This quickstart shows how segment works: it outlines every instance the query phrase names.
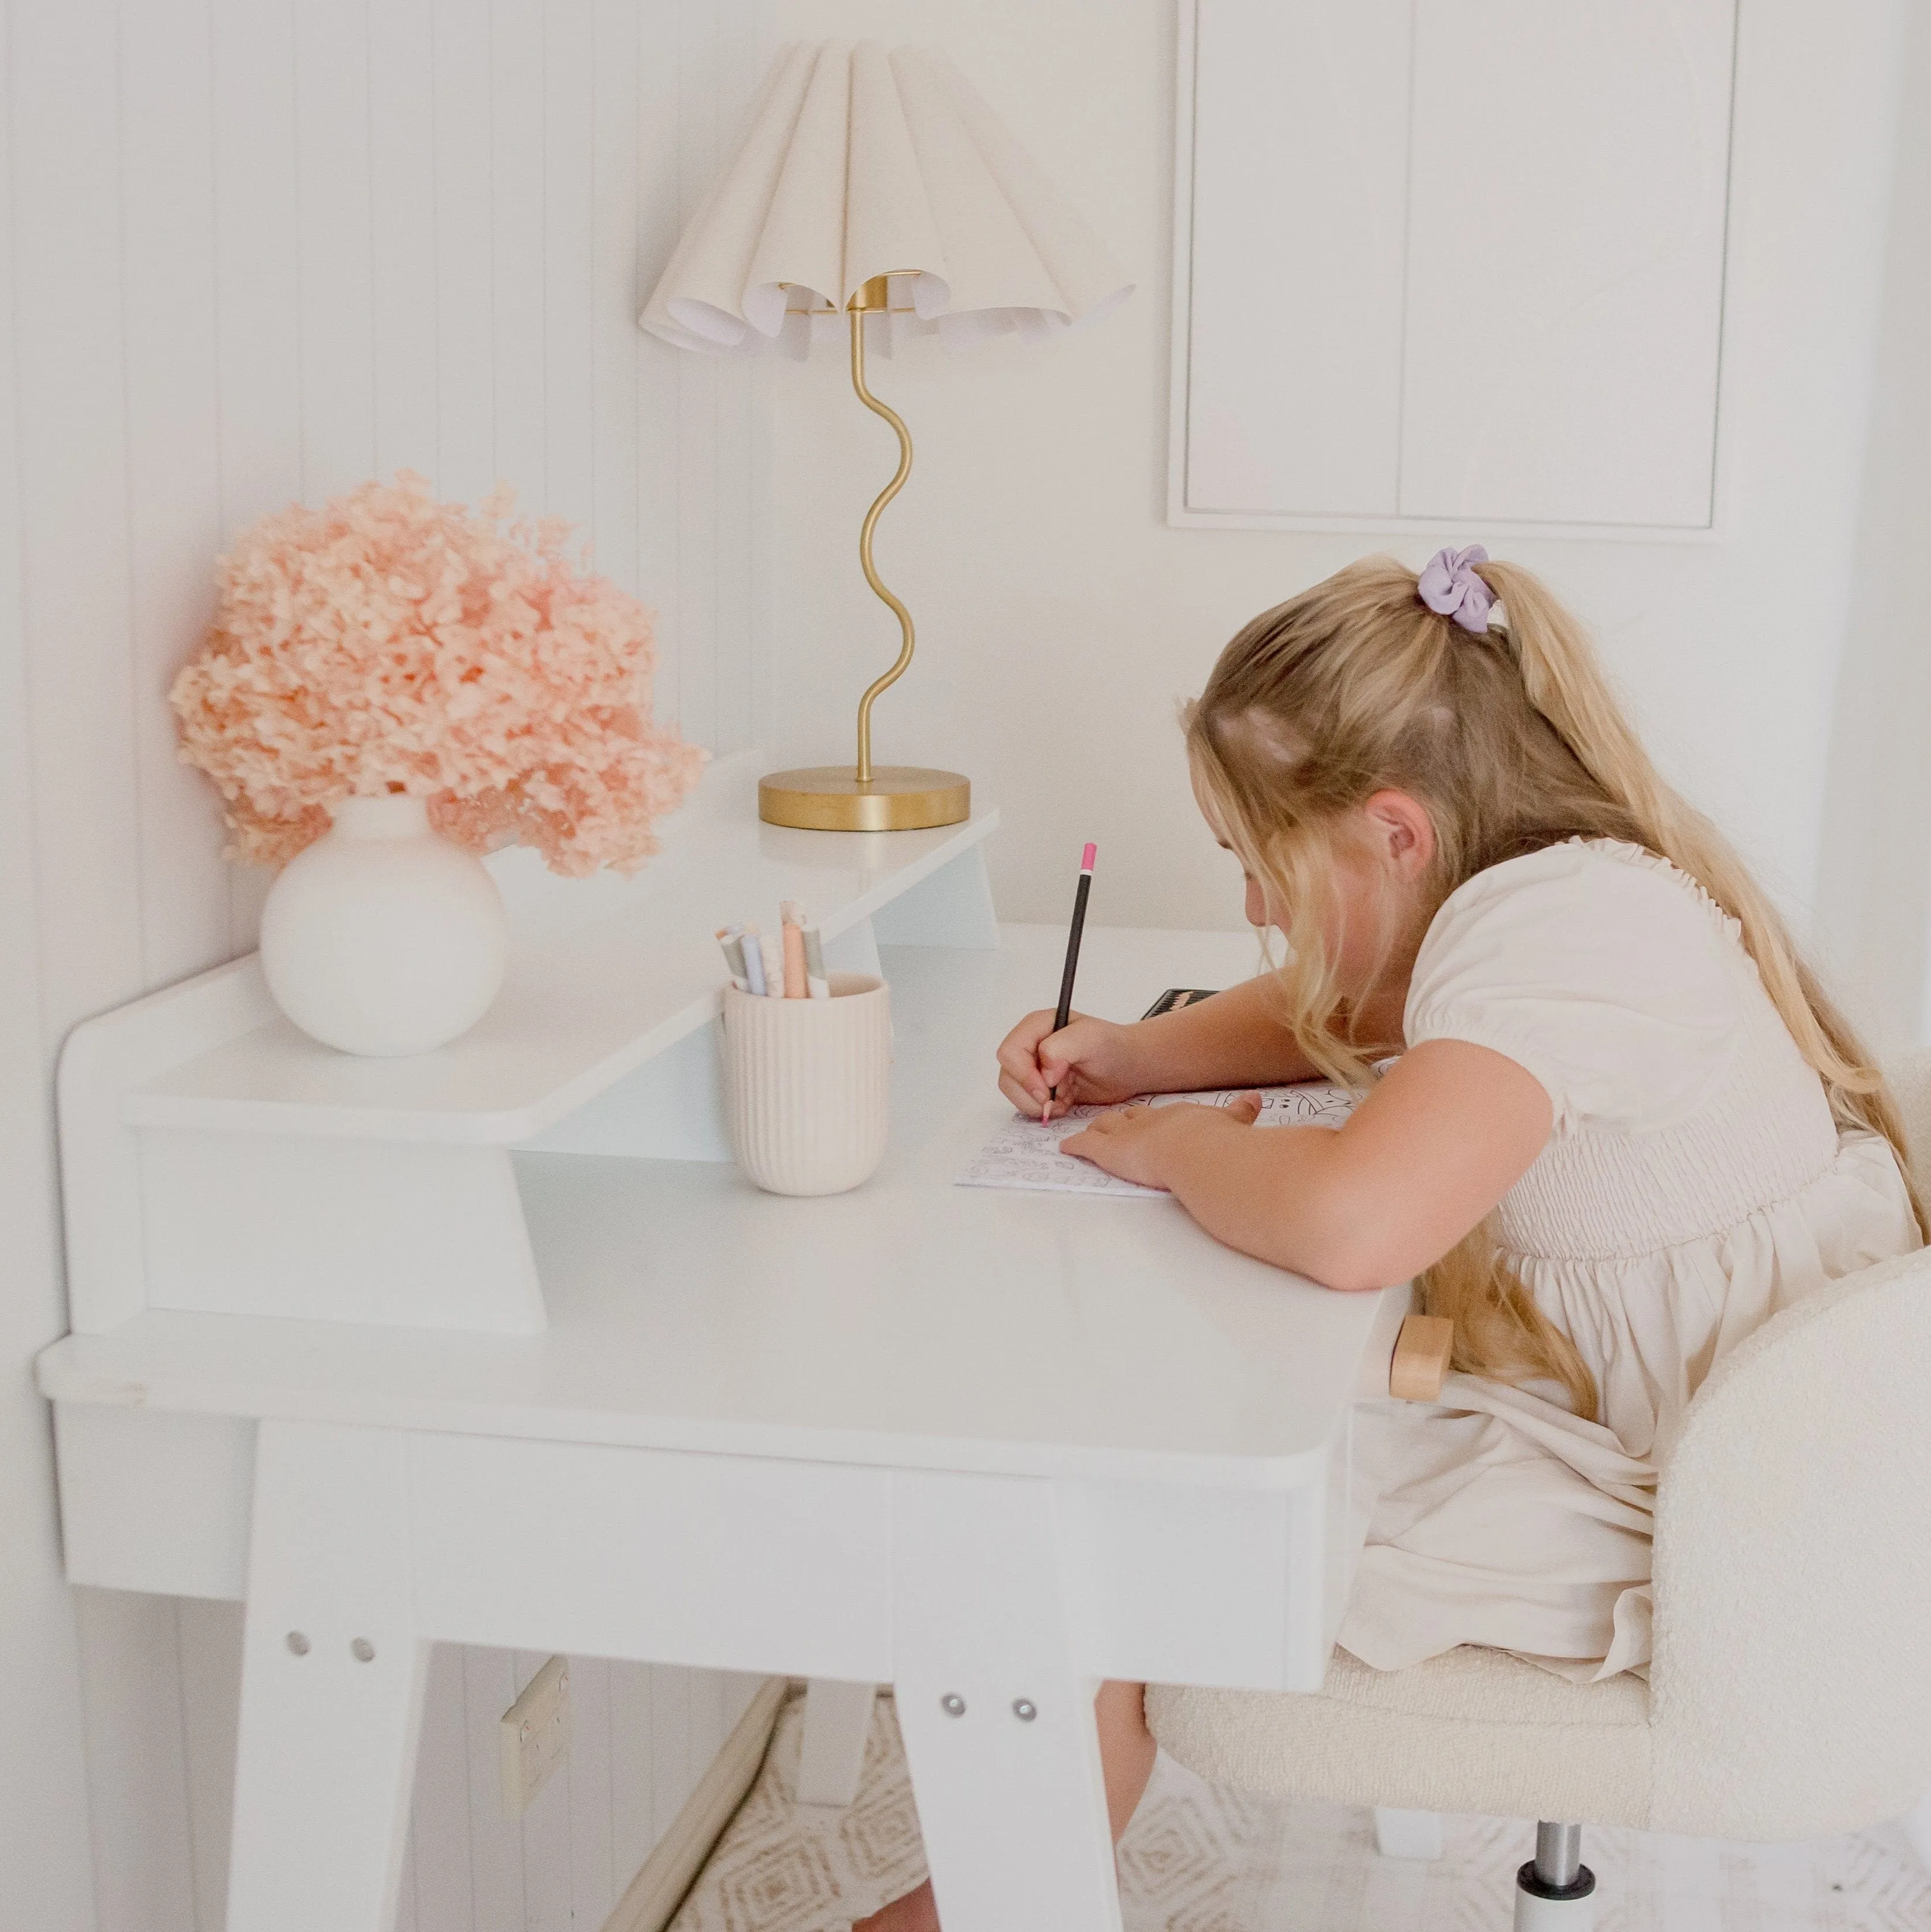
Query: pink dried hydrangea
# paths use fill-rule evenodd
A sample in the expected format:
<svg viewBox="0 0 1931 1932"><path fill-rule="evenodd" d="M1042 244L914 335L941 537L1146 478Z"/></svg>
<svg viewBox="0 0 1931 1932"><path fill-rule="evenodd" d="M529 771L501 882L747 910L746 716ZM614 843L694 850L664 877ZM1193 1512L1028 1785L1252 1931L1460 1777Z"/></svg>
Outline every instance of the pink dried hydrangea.
<svg viewBox="0 0 1931 1932"><path fill-rule="evenodd" d="M217 615L205 640L175 678L169 696L180 719L182 759L208 772L221 790L235 841L228 856L268 864L286 861L327 830L333 807L345 797L399 791L427 796L432 822L445 836L479 852L514 841L537 846L559 874L633 871L658 848L652 825L688 794L706 754L651 723L650 677L655 663L651 613L607 580L581 570L564 553L569 526L554 518L505 526L511 498L502 488L478 511L437 502L426 478L403 470L393 484L367 483L318 511L296 505L259 521L219 562Z"/></svg>

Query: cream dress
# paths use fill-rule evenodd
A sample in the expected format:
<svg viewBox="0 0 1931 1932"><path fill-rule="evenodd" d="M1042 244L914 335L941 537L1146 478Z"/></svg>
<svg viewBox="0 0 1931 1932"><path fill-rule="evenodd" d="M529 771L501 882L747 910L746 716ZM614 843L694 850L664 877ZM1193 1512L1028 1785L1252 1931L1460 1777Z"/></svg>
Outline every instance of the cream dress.
<svg viewBox="0 0 1931 1932"><path fill-rule="evenodd" d="M1903 1181L1884 1139L1835 1126L1825 1094L1765 993L1734 922L1686 874L1636 846L1579 839L1543 849L1481 872L1448 898L1425 935L1405 1011L1405 1040L1463 1040L1500 1052L1537 1078L1554 1107L1553 1137L1498 1207L1498 1240L1543 1311L1573 1339L1600 1388L1600 1422L1578 1420L1559 1387L1450 1376L1440 1405L1387 1403L1359 1412L1360 1443L1382 1490L1339 1642L1371 1666L1399 1670L1466 1642L1506 1648L1577 1680L1645 1668L1650 1658L1651 1520L1655 1485L1692 1398L1716 1360L1774 1314L1834 1280L1921 1245Z"/></svg>

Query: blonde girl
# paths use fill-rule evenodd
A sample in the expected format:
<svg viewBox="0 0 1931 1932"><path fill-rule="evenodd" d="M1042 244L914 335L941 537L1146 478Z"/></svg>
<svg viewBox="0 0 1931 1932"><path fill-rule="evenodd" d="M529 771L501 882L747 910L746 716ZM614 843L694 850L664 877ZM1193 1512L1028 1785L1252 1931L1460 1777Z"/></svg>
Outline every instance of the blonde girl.
<svg viewBox="0 0 1931 1932"><path fill-rule="evenodd" d="M1579 1681L1645 1668L1650 1657L1651 1512L1657 1475L1712 1364L1776 1312L1835 1279L1923 1243L1896 1109L1874 1065L1796 952L1774 909L1718 832L1663 780L1619 710L1584 634L1535 576L1472 548L1440 554L1419 576L1389 558L1367 559L1253 620L1227 646L1185 725L1195 795L1210 826L1246 870L1248 918L1285 940L1279 969L1195 1006L1135 1025L1032 1014L1000 1048L1002 1090L1036 1116L1054 1090L1073 1102L1329 1076L1366 1091L1343 1128L1255 1130L1252 1108L1121 1108L1064 1144L1113 1174L1166 1190L1217 1239L1344 1292L1417 1280L1425 1306L1455 1322L1455 1364L1439 1406L1389 1404L1360 1414L1384 1487L1339 1642L1369 1666L1396 1670L1466 1643L1504 1648ZM1130 1816L1153 1761L1138 1686L1108 1685L1099 1710L1115 1824ZM931 1922L928 1893L887 1909L886 1922Z"/></svg>

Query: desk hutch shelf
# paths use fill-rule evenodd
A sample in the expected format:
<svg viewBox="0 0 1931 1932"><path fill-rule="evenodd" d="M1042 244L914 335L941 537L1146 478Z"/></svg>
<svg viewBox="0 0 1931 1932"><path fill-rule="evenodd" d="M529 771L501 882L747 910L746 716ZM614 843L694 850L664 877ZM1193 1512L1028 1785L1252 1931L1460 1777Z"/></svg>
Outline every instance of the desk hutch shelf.
<svg viewBox="0 0 1931 1932"><path fill-rule="evenodd" d="M71 1305L76 1333L107 1333L148 1308L533 1334L547 1319L511 1156L514 1150L726 1160L715 1039L723 972L713 933L733 919L769 923L784 897L802 901L820 922L834 968L876 971L878 943L993 947L998 943L981 850L997 812L931 831L858 835L808 832L763 825L756 817L757 753L720 763L666 829L662 852L634 878L556 879L526 849L490 860L511 916L512 962L502 995L477 1028L442 1049L400 1060L360 1059L310 1041L276 1010L253 955L83 1024L64 1049L58 1084Z"/></svg>

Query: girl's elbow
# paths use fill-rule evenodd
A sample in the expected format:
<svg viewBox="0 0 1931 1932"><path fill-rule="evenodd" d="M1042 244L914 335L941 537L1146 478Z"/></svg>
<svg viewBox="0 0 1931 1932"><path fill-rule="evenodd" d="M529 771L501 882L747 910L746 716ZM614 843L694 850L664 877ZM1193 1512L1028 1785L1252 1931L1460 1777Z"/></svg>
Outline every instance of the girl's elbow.
<svg viewBox="0 0 1931 1932"><path fill-rule="evenodd" d="M1339 1294L1374 1293L1410 1280L1409 1274L1383 1258L1368 1252L1339 1254L1300 1270L1322 1286Z"/></svg>
<svg viewBox="0 0 1931 1932"><path fill-rule="evenodd" d="M1407 1244L1390 1239L1387 1214L1368 1201L1350 1201L1338 1190L1320 1226L1305 1229L1303 1256L1291 1266L1333 1292L1352 1294L1376 1292L1408 1281L1415 1271Z"/></svg>
<svg viewBox="0 0 1931 1932"><path fill-rule="evenodd" d="M1410 1242L1402 1240L1385 1188L1368 1184L1338 1162L1305 1179L1291 1207L1258 1219L1250 1210L1220 1220L1210 1214L1206 1204L1182 1198L1206 1226L1228 1244L1339 1293L1367 1293L1404 1282L1414 1274Z"/></svg>

